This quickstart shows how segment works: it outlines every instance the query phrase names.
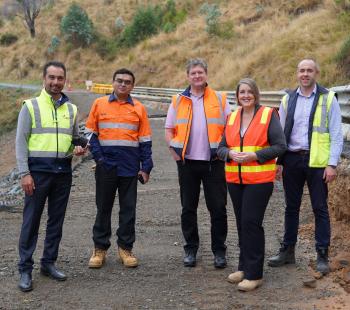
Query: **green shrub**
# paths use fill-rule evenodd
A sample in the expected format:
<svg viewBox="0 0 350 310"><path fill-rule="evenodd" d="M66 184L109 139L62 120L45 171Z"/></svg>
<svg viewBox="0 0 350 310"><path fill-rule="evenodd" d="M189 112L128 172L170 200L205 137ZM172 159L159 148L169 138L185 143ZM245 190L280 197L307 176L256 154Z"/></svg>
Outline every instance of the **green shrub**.
<svg viewBox="0 0 350 310"><path fill-rule="evenodd" d="M60 28L65 40L72 43L75 47L80 46L84 47L90 45L94 38L94 30L92 22L85 11L77 4L73 3L68 10L67 15L61 19Z"/></svg>
<svg viewBox="0 0 350 310"><path fill-rule="evenodd" d="M106 38L100 35L99 35L97 40L96 41L96 45L95 49L99 56L103 59L109 60L110 61L114 59L117 53L118 47L118 42L115 40Z"/></svg>
<svg viewBox="0 0 350 310"><path fill-rule="evenodd" d="M115 28L118 33L122 32L123 28L124 30L125 24L125 23L122 17L120 17L120 16L116 18L114 26L115 26Z"/></svg>
<svg viewBox="0 0 350 310"><path fill-rule="evenodd" d="M206 27L206 32L211 36L217 36L224 39L231 39L234 35L234 25L232 21L220 22L221 12L219 8L218 4L212 4L204 3L201 7L199 11L200 14L205 15Z"/></svg>
<svg viewBox="0 0 350 310"><path fill-rule="evenodd" d="M145 8L142 7L138 9L130 25L126 26L123 32L121 37L120 42L123 46L130 47L135 45L139 42L157 33L159 24L159 19L153 7L149 6Z"/></svg>
<svg viewBox="0 0 350 310"><path fill-rule="evenodd" d="M175 30L178 24L182 23L185 19L187 14L186 10L182 9L183 10L177 10L176 8L175 1L173 0L168 0L165 5L165 6L161 11L160 13L161 25L162 30L167 33Z"/></svg>
<svg viewBox="0 0 350 310"><path fill-rule="evenodd" d="M218 4L212 4L204 3L201 7L199 11L200 15L205 15L206 26L206 30L209 35L218 35L219 33L219 19L222 14L221 13Z"/></svg>
<svg viewBox="0 0 350 310"><path fill-rule="evenodd" d="M55 53L57 50L60 44L60 39L56 36L52 36L50 44L48 48L48 53L51 54Z"/></svg>
<svg viewBox="0 0 350 310"><path fill-rule="evenodd" d="M7 33L3 34L0 38L0 45L7 46L9 46L16 42L18 39L19 38L15 35L10 33Z"/></svg>

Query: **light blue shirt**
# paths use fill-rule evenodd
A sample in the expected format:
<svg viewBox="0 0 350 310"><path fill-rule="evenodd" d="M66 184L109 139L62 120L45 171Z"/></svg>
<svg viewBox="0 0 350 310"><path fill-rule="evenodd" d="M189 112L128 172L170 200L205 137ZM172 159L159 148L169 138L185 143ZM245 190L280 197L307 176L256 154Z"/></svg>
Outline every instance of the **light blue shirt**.
<svg viewBox="0 0 350 310"><path fill-rule="evenodd" d="M316 92L316 85L310 96L303 95L299 87L297 90L298 95L297 99L294 117L294 123L288 145L288 150L292 151L309 150L308 134L309 120L314 99ZM341 112L339 104L336 98L334 96L328 115L328 124L331 142L330 149L330 157L327 165L337 166L342 151L343 143L343 137L341 123ZM280 119L282 127L284 130L286 118L286 112L281 102L279 110Z"/></svg>

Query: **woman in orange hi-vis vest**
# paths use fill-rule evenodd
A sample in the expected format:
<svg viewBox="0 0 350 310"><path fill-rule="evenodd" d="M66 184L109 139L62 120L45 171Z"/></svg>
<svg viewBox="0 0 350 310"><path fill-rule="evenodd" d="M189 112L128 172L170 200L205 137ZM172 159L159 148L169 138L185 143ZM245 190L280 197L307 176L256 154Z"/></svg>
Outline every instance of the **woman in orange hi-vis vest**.
<svg viewBox="0 0 350 310"><path fill-rule="evenodd" d="M238 289L244 291L251 291L258 287L262 284L265 245L264 230L262 225L265 211L272 192L276 171L275 159L286 151L286 144L282 128L277 114L273 109L259 104L259 90L254 80L246 78L239 82L236 91L237 101L239 108L228 117L224 135L218 149L218 155L220 159L225 160L226 164L225 168L227 185L234 209L238 233L240 250L238 270L228 276L228 282L238 283Z"/></svg>

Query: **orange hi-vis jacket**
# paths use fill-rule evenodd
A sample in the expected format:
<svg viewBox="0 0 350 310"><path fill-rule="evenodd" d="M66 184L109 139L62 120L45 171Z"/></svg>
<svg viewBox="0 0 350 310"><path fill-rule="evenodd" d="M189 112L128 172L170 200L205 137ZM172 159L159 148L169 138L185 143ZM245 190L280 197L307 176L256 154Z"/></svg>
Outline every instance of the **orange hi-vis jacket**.
<svg viewBox="0 0 350 310"><path fill-rule="evenodd" d="M270 146L268 140L268 129L273 111L273 109L268 107L260 107L254 116L243 137L240 136L241 118L241 113L242 109L240 108L233 112L228 118L225 131L226 142L229 149L239 152L254 152ZM273 182L275 178L276 170L276 162L274 158L260 165L257 161L239 164L233 161L227 162L225 168L226 176L226 180L228 183L249 184L255 184Z"/></svg>
<svg viewBox="0 0 350 310"><path fill-rule="evenodd" d="M210 147L211 159L216 158L217 149L222 137L224 131L225 119L224 112L226 104L228 104L226 100L226 94L217 92L206 86L203 99L205 115L207 124L208 138ZM175 133L173 138L170 142L170 145L180 157L184 160L190 133L193 109L192 108L192 101L190 97L190 90L188 87L184 92L172 97L172 104L176 112L176 116Z"/></svg>
<svg viewBox="0 0 350 310"><path fill-rule="evenodd" d="M141 161L143 171L149 173L153 166L151 155L151 130L146 109L138 100L130 97L127 102L119 102L117 98L112 94L110 97L106 96L96 99L91 109L86 125L86 130L95 134L97 139L91 139L91 150L97 162L103 157L105 163L118 166L119 172L124 176L136 175L139 170L139 166Z"/></svg>

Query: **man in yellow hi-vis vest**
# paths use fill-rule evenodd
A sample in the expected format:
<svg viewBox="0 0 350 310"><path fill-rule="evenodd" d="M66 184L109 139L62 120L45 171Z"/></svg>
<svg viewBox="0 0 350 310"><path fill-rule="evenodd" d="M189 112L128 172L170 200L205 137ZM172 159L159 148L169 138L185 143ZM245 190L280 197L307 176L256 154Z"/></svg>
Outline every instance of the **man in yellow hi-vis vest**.
<svg viewBox="0 0 350 310"><path fill-rule="evenodd" d="M300 207L305 181L309 190L315 221L315 245L317 253L317 271L325 274L329 273L328 254L328 248L330 244L330 224L327 201L328 192L327 183L332 182L336 176L336 169L342 150L343 139L341 125L341 111L334 92L330 91L316 83L319 72L319 65L312 59L304 59L298 65L297 70L298 88L284 96L281 103L279 113L281 122L286 138L288 150L278 162L283 165L278 170L282 172L286 203L285 218L285 230L283 242L279 252L276 256L269 258L268 266L276 267L295 262L295 247L298 232Z"/></svg>
<svg viewBox="0 0 350 310"><path fill-rule="evenodd" d="M19 252L20 260L18 265L20 276L19 289L24 292L32 290L32 272L34 262L32 256L36 246L41 217L46 200L48 200L48 217L43 254L41 260L41 273L59 281L65 281L67 276L55 267L55 263L62 234L62 228L72 181L72 171L71 166L72 154L81 155L86 151L83 147L86 142L78 136L77 110L76 106L69 102L69 98L62 92L66 79L66 69L63 63L57 62L49 62L43 68L43 81L44 87L38 97L25 101L19 114L16 141L16 154L18 170L21 177L21 184L25 194L25 204L23 212L23 222L19 242Z"/></svg>

